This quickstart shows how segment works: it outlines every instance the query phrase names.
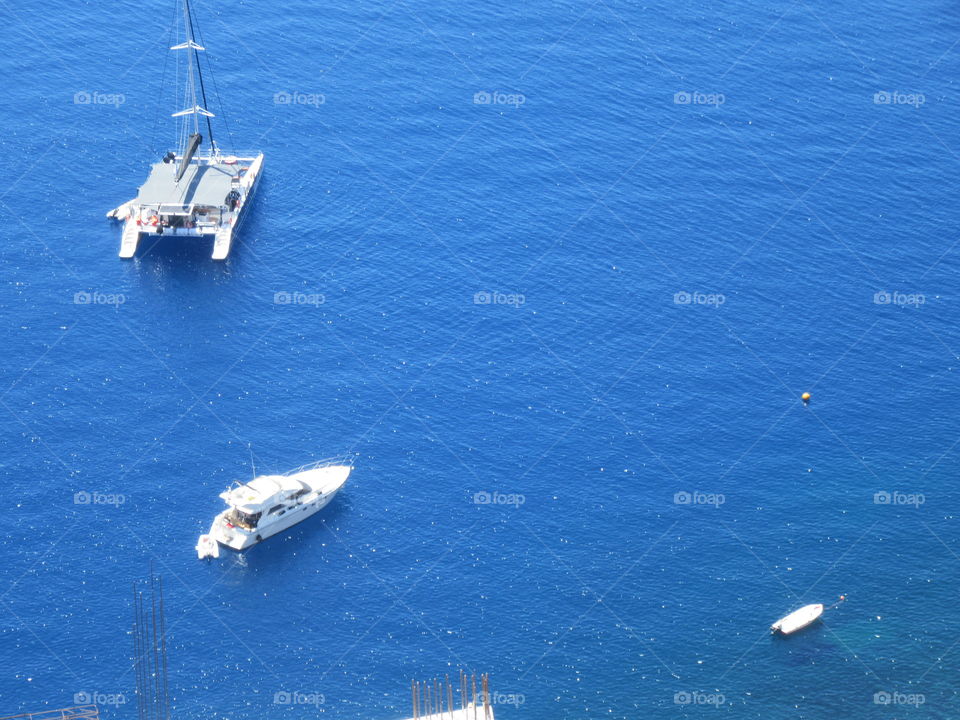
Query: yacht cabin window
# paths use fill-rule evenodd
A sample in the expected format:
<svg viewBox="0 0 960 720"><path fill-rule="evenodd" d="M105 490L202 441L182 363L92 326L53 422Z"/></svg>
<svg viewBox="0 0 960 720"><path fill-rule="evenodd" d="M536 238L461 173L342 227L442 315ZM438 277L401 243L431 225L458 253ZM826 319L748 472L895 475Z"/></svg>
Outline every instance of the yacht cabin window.
<svg viewBox="0 0 960 720"><path fill-rule="evenodd" d="M230 521L237 525L250 529L255 529L262 513L256 513L248 514L234 508L234 511L228 516Z"/></svg>

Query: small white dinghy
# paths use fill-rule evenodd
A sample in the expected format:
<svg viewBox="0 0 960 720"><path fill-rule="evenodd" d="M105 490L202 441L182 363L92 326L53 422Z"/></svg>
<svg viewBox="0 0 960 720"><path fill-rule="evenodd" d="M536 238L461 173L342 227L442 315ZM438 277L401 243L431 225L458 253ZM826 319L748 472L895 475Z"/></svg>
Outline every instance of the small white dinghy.
<svg viewBox="0 0 960 720"><path fill-rule="evenodd" d="M824 606L822 603L807 605L789 614L771 625L771 632L776 633L778 631L784 635L788 635L808 626L817 620L823 614Z"/></svg>
<svg viewBox="0 0 960 720"><path fill-rule="evenodd" d="M219 546L216 540L210 534L204 534L199 537L196 547L197 554L199 559L204 559L209 557L214 558L219 558Z"/></svg>

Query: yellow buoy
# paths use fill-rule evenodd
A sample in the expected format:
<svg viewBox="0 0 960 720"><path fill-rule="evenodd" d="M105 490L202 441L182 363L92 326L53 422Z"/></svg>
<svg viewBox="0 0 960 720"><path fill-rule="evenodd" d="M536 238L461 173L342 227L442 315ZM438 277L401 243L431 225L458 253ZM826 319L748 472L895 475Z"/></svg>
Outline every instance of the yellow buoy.
<svg viewBox="0 0 960 720"><path fill-rule="evenodd" d="M801 398L804 403L808 403L809 402L811 398L811 394L808 392L804 392L801 396Z"/></svg>

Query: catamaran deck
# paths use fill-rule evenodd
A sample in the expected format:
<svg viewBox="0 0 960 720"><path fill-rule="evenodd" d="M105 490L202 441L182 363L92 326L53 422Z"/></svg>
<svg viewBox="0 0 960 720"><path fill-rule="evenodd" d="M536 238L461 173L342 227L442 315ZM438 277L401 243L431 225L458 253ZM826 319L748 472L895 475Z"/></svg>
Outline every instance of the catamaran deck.
<svg viewBox="0 0 960 720"><path fill-rule="evenodd" d="M142 206L164 206L165 212L170 212L174 206L180 206L185 214L191 206L221 207L227 204L227 196L231 190L233 181L237 174L238 165L212 162L208 164L190 163L179 183L175 181L178 164L173 162L159 162L152 165L150 175L138 192L137 203Z"/></svg>

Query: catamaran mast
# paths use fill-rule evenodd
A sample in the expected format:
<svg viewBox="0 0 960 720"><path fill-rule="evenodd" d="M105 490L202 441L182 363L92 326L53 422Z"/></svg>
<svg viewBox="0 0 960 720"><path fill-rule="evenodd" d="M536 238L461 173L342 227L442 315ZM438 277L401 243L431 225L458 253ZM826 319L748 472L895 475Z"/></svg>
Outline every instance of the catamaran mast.
<svg viewBox="0 0 960 720"><path fill-rule="evenodd" d="M196 50L199 46L194 43L194 49L192 54L197 75L203 107L207 108L207 100L203 78L199 59L196 55ZM192 16L189 6L189 0L184 0L184 5L188 37L192 42L194 35ZM208 132L208 136L211 146L215 147L215 142L212 129L212 124L210 118L214 116L209 113L206 116Z"/></svg>
<svg viewBox="0 0 960 720"><path fill-rule="evenodd" d="M180 150L181 162L176 174L177 182L181 179L202 140L199 128L199 116L205 116L211 148L216 155L217 149L213 136L211 119L214 115L206 109L207 99L197 52L206 49L195 42L192 15L188 0L183 0L184 29L186 37L186 42L173 46L172 50L186 49L188 58L187 67L187 86L189 107L181 111L173 113L173 117L192 117L192 132L188 135L185 129ZM197 94L198 85L203 106L199 104ZM188 125L191 120L185 120Z"/></svg>

